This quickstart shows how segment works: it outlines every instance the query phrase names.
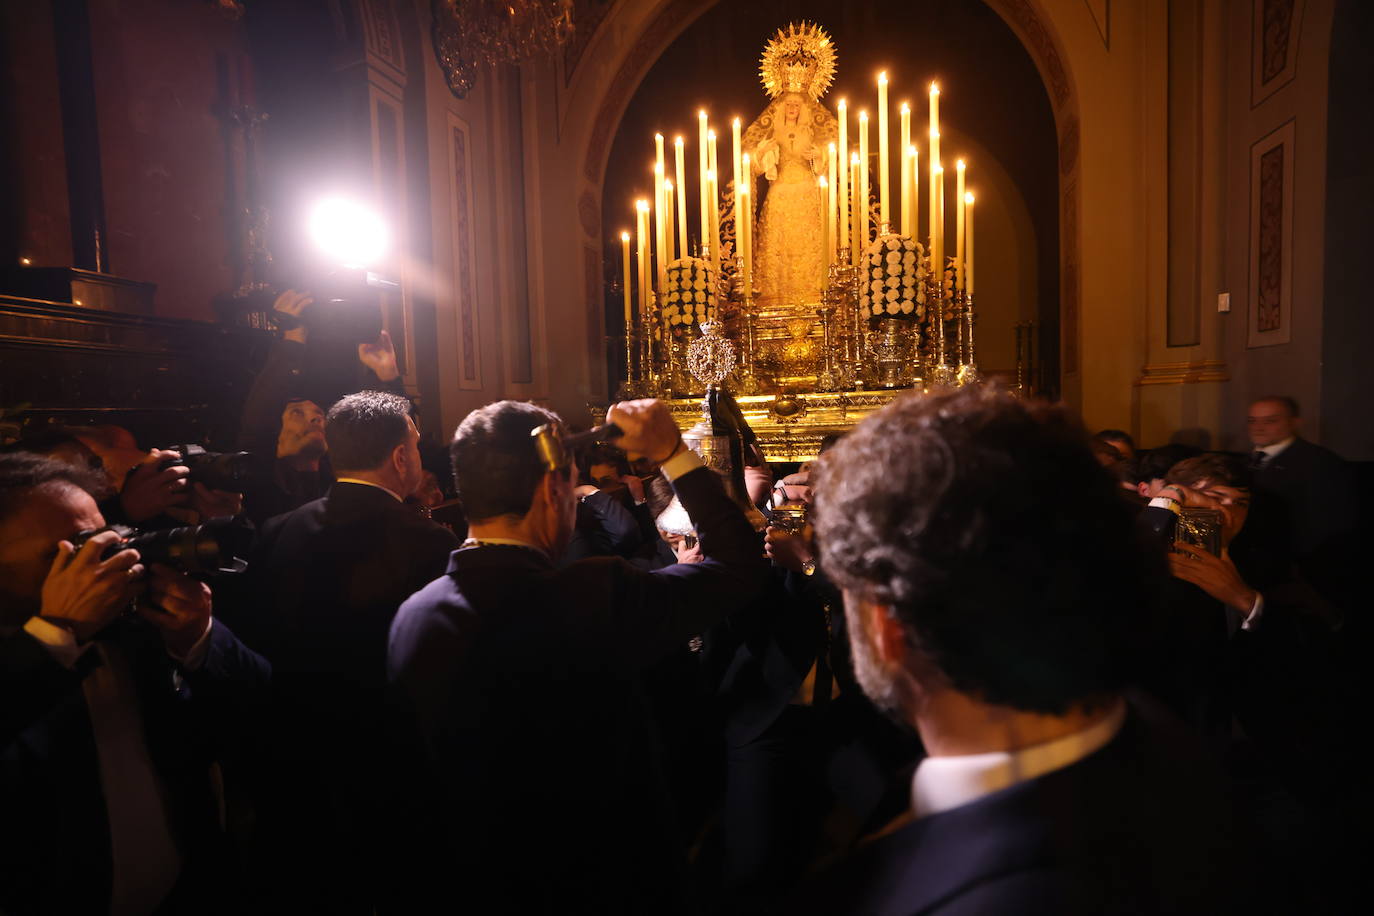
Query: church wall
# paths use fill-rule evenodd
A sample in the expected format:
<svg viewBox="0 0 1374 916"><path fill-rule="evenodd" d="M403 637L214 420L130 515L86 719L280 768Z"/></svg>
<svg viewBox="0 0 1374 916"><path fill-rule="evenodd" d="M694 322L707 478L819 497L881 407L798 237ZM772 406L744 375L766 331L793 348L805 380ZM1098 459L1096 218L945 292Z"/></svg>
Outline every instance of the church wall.
<svg viewBox="0 0 1374 916"><path fill-rule="evenodd" d="M1227 89L1228 123L1225 281L1232 296L1233 311L1223 319L1226 357L1230 373L1220 439L1226 447L1246 449L1244 413L1250 398L1270 393L1289 394L1304 406L1306 432L1320 441L1322 433L1321 398L1325 212L1328 62L1333 6L1331 0L1294 0L1289 41L1289 66L1266 86L1255 86L1255 44L1263 38L1263 21L1256 19L1252 0L1233 0L1227 6ZM1281 326L1274 332L1254 333L1247 326L1257 293L1258 256L1251 234L1263 208L1252 198L1252 153L1284 130L1291 130L1291 189L1285 186L1275 198L1292 212L1278 219L1292 243L1281 264L1292 273L1278 281L1282 288L1291 282L1291 310L1281 315ZM1288 341L1271 344L1267 337Z"/></svg>

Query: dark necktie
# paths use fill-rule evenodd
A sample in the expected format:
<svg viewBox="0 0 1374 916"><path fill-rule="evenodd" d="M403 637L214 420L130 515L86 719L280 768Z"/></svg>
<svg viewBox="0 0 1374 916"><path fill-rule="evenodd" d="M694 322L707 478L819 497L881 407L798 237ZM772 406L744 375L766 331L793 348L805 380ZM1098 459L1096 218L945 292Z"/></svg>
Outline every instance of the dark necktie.
<svg viewBox="0 0 1374 916"><path fill-rule="evenodd" d="M1264 467L1268 459L1268 454L1261 450L1256 450L1251 454L1250 467L1251 470L1257 470Z"/></svg>

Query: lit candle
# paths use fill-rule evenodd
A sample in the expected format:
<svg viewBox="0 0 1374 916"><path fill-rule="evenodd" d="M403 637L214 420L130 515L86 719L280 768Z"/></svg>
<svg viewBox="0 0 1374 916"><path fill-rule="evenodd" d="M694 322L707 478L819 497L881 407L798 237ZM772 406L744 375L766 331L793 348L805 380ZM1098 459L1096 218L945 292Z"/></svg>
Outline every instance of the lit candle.
<svg viewBox="0 0 1374 916"><path fill-rule="evenodd" d="M838 234L836 211L839 190L838 179L838 172L844 172L843 167L838 165L836 158L836 144L832 142L828 146L828 184L829 188L828 201L828 219L831 229L831 239L833 244L827 254L827 262L832 264L835 260L836 249L843 246L842 235Z"/></svg>
<svg viewBox="0 0 1374 916"><path fill-rule="evenodd" d="M664 139L661 134L655 134L656 156L654 168L655 194L653 200L654 225L655 269L656 286L661 295L666 287L666 242L668 225L665 220L664 193L665 179Z"/></svg>
<svg viewBox="0 0 1374 916"><path fill-rule="evenodd" d="M679 241L679 246L674 256L678 258L687 256L689 249L687 229L687 219L684 138L680 135L675 138L675 152L677 207L677 217Z"/></svg>
<svg viewBox="0 0 1374 916"><path fill-rule="evenodd" d="M852 154L850 165L852 197L851 206L855 217L852 223L852 234L850 238L851 250L851 266L858 266L860 262L861 249L860 238L860 206L859 202L860 186L859 174L861 167L858 152Z"/></svg>
<svg viewBox="0 0 1374 916"><path fill-rule="evenodd" d="M632 280L630 260L630 233L623 230L620 234L622 246L622 282L624 314L627 338L632 330Z"/></svg>
<svg viewBox="0 0 1374 916"><path fill-rule="evenodd" d="M918 216L920 191L919 186L920 169L919 164L919 149L913 144L909 149L909 155L911 174L910 202L911 206L910 235L914 240L919 224Z"/></svg>
<svg viewBox="0 0 1374 916"><path fill-rule="evenodd" d="M741 155L743 182L742 189L744 193L742 212L744 216L743 223L744 250L743 255L744 288L746 297L752 296L753 211L752 196L752 167L750 155L746 152Z"/></svg>
<svg viewBox="0 0 1374 916"><path fill-rule="evenodd" d="M750 184L746 181L740 188L740 193L737 199L737 236L739 240L739 270L745 297L751 296L751 229L749 216L751 207ZM743 214L743 220L738 219Z"/></svg>
<svg viewBox="0 0 1374 916"><path fill-rule="evenodd" d="M910 106L904 102L900 105L900 126L901 180L900 185L901 235L911 237L915 227L912 211L912 196L910 166Z"/></svg>
<svg viewBox="0 0 1374 916"><path fill-rule="evenodd" d="M647 281L648 273L648 203L645 199L636 200L637 220L637 233L636 242L637 246L638 308L642 321L646 320L648 313L648 285Z"/></svg>
<svg viewBox="0 0 1374 916"><path fill-rule="evenodd" d="M699 248L703 248L708 245L709 233L709 211L710 193L706 177L709 169L707 135L708 131L707 112L702 108L699 112L699 167L700 229Z"/></svg>
<svg viewBox="0 0 1374 916"><path fill-rule="evenodd" d="M932 179L930 191L929 224L929 236L932 249L936 240L938 212L935 195L936 191L933 177L940 161L939 136L939 93L938 84L932 82L929 92L929 128L930 164Z"/></svg>
<svg viewBox="0 0 1374 916"><path fill-rule="evenodd" d="M665 265L676 258L677 243L674 216L674 185L672 181L665 179L663 198L664 222L666 227L667 239L663 254Z"/></svg>
<svg viewBox="0 0 1374 916"><path fill-rule="evenodd" d="M861 241L861 247L866 247L869 237L869 168L868 115L866 110L861 110L858 115L859 127L860 192L859 196L860 206L853 217L860 227L858 235Z"/></svg>
<svg viewBox="0 0 1374 916"><path fill-rule="evenodd" d="M822 249L828 267L830 261L829 255L831 240L830 236L831 230L831 225L828 219L829 209L826 204L829 190L829 183L826 176L817 177L818 198L821 205L818 209L821 217L821 237L823 245Z"/></svg>
<svg viewBox="0 0 1374 916"><path fill-rule="evenodd" d="M838 194L840 226L838 245L845 246L849 237L850 183L849 179L851 170L849 166L850 155L848 150L847 133L847 104L845 99L840 99L838 103L838 168L840 185Z"/></svg>
<svg viewBox="0 0 1374 916"><path fill-rule="evenodd" d="M971 299L974 294L974 205L975 199L973 193L967 193L964 198L966 213L965 222L966 244L965 249L966 265L965 269L966 277L966 295Z"/></svg>
<svg viewBox="0 0 1374 916"><path fill-rule="evenodd" d="M839 246L836 235L837 188L833 178L828 181L826 206L827 222L827 238L829 242L827 249L827 265L833 265L836 260L836 252ZM833 161L830 170L831 176L835 175L835 169Z"/></svg>
<svg viewBox="0 0 1374 916"><path fill-rule="evenodd" d="M966 163L960 158L956 163L956 221L955 286L962 289L965 285L964 275L965 241L965 187Z"/></svg>
<svg viewBox="0 0 1374 916"><path fill-rule="evenodd" d="M707 183L710 195L710 206L708 211L709 227L709 234L708 238L712 265L718 276L720 263L719 236L718 188L716 172L712 169L707 170Z"/></svg>
<svg viewBox="0 0 1374 916"><path fill-rule="evenodd" d="M937 277L943 288L945 263L943 168L937 165L933 170L932 179L932 194L934 214L935 233L932 245L934 256L932 263Z"/></svg>
<svg viewBox="0 0 1374 916"><path fill-rule="evenodd" d="M742 183L741 136L741 121L739 117L735 117L732 121L732 158L734 189L738 196Z"/></svg>
<svg viewBox="0 0 1374 916"><path fill-rule="evenodd" d="M888 82L885 70L878 75L878 107L879 171L880 227L890 226L889 165Z"/></svg>

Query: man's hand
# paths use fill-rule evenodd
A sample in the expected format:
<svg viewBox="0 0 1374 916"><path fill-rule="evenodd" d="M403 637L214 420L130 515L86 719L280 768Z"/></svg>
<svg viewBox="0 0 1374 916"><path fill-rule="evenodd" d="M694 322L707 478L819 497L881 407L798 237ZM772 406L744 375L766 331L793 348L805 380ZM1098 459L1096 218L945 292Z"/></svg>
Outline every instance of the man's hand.
<svg viewBox="0 0 1374 916"><path fill-rule="evenodd" d="M381 382L390 382L400 375L393 343L388 331L383 328L377 341L372 343L359 343L357 349L359 361L366 367L373 371Z"/></svg>
<svg viewBox="0 0 1374 916"><path fill-rule="evenodd" d="M767 528L765 539L765 553L777 565L794 572L802 572L805 565L815 560L812 542L812 529L809 523L801 532L794 532L771 526Z"/></svg>
<svg viewBox="0 0 1374 916"><path fill-rule="evenodd" d="M635 462L641 459L660 466L675 455L684 447L679 429L666 404L655 399L644 399L617 403L609 408L607 422L616 424L622 429L622 436L614 443L626 452L630 461Z"/></svg>
<svg viewBox="0 0 1374 916"><path fill-rule="evenodd" d="M180 660L185 660L195 645L210 626L212 600L209 586L169 567L159 564L152 564L148 580L148 592L138 603L138 613L160 630L167 653Z"/></svg>
<svg viewBox="0 0 1374 916"><path fill-rule="evenodd" d="M273 310L299 320L305 308L313 303L313 297L307 292L299 292L292 289L288 289L280 294L273 303ZM305 343L308 338L308 330L303 322L294 327L283 331L283 339Z"/></svg>
<svg viewBox="0 0 1374 916"><path fill-rule="evenodd" d="M219 490L212 490L197 481L192 486L190 505L198 513L201 520L238 515L243 512L243 494L239 493Z"/></svg>
<svg viewBox="0 0 1374 916"><path fill-rule="evenodd" d="M139 591L144 570L137 551L130 549L120 551L106 559L100 559L105 551L121 541L115 531L106 531L91 537L78 552L70 541L59 541L58 550L42 587L40 616L70 629L78 641L86 641L116 618Z"/></svg>
<svg viewBox="0 0 1374 916"><path fill-rule="evenodd" d="M1244 614L1248 614L1253 607L1258 593L1244 582L1227 553L1218 557L1189 544L1178 542L1169 557L1172 574L1178 578L1192 583L1214 598Z"/></svg>
<svg viewBox="0 0 1374 916"><path fill-rule="evenodd" d="M127 477L120 493L120 501L126 515L131 521L138 523L165 513L171 507L184 505L188 499L189 469L182 464L161 468L160 463L167 458L179 458L177 452L153 449L144 460Z"/></svg>
<svg viewBox="0 0 1374 916"><path fill-rule="evenodd" d="M621 477L621 481L628 490L632 498L633 502L637 505L644 503L646 499L643 479L630 473Z"/></svg>

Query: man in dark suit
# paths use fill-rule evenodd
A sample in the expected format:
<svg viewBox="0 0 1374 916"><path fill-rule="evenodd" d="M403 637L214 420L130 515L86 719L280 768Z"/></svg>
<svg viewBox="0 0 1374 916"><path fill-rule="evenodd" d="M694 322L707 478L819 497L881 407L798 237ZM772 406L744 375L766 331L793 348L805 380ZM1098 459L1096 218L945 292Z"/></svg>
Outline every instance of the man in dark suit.
<svg viewBox="0 0 1374 916"><path fill-rule="evenodd" d="M558 416L533 405L505 400L473 412L459 425L451 449L457 486L470 519L470 539L452 556L447 573L405 603L392 627L388 664L414 755L406 771L415 847L409 868L399 878L420 897L433 890L483 912L666 913L686 908L681 866L657 745L639 681L643 670L725 616L746 605L767 574L760 543L738 506L726 496L720 479L687 450L666 406L654 400L616 404L607 417L624 431L619 443L632 458L661 466L696 525L706 560L645 573L618 557L593 558L556 568L575 521L575 463L560 448ZM541 450L531 433L547 423Z"/></svg>
<svg viewBox="0 0 1374 916"><path fill-rule="evenodd" d="M1138 545L1132 517L1109 473L1098 465L1081 428L1061 409L1027 404L992 388L968 387L954 392L899 400L862 423L823 460L817 486L817 536L825 569L843 591L856 675L866 694L917 729L927 752L911 779L911 811L813 888L801 903L805 911L860 913L1183 913L1219 912L1235 884L1225 795L1202 750L1163 713L1123 696L1133 635L1149 619L1163 574L1161 553Z"/></svg>
<svg viewBox="0 0 1374 916"><path fill-rule="evenodd" d="M1302 574L1328 598L1353 611L1355 552L1351 537L1357 525L1355 488L1351 472L1345 461L1333 452L1301 437L1300 409L1294 398L1272 395L1253 402L1247 412L1247 427L1252 446L1251 465L1257 499L1251 529L1286 547Z"/></svg>
<svg viewBox="0 0 1374 916"><path fill-rule="evenodd" d="M387 632L400 602L441 573L457 541L453 534L402 503L422 479L418 435L405 397L365 390L342 398L330 409L326 426L337 479L327 495L270 521L263 527L237 611L245 639L273 662L274 734L264 786L262 821L265 867L272 871L266 891L286 910L299 900L306 909L335 912L367 911L381 892L380 838L376 829L383 780L379 768Z"/></svg>
<svg viewBox="0 0 1374 916"><path fill-rule="evenodd" d="M210 586L156 563L146 571L137 550L119 549L119 534L104 530L74 549L75 534L106 528L91 492L102 486L99 477L61 462L21 453L0 456L0 695L0 812L0 911L14 914L51 913L232 912L233 882L223 868L225 851L212 769L234 751L236 734L268 680L267 664L240 644L228 627L212 619ZM137 614L127 613L138 595Z"/></svg>

